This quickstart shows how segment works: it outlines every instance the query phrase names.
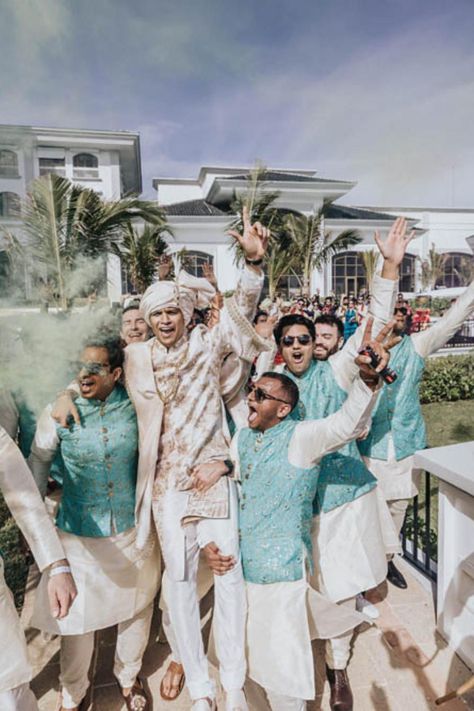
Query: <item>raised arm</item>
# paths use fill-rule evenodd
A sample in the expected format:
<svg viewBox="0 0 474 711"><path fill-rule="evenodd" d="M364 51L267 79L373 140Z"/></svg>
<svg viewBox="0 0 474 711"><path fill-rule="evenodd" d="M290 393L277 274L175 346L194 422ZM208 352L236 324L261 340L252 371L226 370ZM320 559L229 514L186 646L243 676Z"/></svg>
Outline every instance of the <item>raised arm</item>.
<svg viewBox="0 0 474 711"><path fill-rule="evenodd" d="M403 260L407 247L413 236L413 232L407 234L407 220L401 217L396 219L386 240L382 241L378 232L374 234L374 239L383 257L383 266L381 275L376 274L371 285L371 299L368 315L374 318L373 334L377 335L384 326L392 319L398 286L399 268ZM342 389L348 391L352 382L358 373L355 359L361 346L366 318L340 351L330 357L329 361L333 369L337 382Z"/></svg>
<svg viewBox="0 0 474 711"><path fill-rule="evenodd" d="M474 280L470 285L447 312L434 324L426 330L421 332L412 334L411 338L415 349L421 357L425 358L439 349L457 332L471 312L474 310Z"/></svg>
<svg viewBox="0 0 474 711"><path fill-rule="evenodd" d="M28 462L35 481L42 496L44 497L46 493L47 484L51 462L54 458L59 444L59 440L56 423L51 414L51 404L45 408L38 421L37 427Z"/></svg>

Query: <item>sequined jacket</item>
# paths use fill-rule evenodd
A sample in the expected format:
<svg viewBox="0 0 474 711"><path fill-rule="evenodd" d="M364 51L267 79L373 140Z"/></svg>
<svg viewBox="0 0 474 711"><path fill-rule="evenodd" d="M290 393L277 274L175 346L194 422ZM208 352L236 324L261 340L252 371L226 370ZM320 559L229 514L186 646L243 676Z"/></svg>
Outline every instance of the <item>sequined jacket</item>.
<svg viewBox="0 0 474 711"><path fill-rule="evenodd" d="M81 420L81 425L72 424L69 428L62 428L56 425L47 409L40 418L29 461L40 490L45 491L49 463L54 456L56 449L60 447L65 467L61 502L57 514L56 523L59 528L75 535L91 537L108 537L125 531L135 526L135 495L138 454L138 433L135 410L123 386L117 385L105 401L77 397L76 404Z"/></svg>

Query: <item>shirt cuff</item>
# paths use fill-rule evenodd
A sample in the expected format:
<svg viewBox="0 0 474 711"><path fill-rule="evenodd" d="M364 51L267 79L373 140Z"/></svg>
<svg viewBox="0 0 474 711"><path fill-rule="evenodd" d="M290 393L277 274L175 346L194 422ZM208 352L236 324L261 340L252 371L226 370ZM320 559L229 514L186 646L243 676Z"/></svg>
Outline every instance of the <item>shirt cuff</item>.
<svg viewBox="0 0 474 711"><path fill-rule="evenodd" d="M247 265L245 265L241 273L241 284L244 288L247 287L251 289L260 288L263 284L264 279L264 275L263 270L259 273Z"/></svg>

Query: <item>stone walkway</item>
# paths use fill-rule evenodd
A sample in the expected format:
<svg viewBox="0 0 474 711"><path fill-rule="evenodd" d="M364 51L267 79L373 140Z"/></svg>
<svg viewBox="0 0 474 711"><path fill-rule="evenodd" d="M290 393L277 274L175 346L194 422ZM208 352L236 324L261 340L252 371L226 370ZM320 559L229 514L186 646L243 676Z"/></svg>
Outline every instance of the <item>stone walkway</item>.
<svg viewBox="0 0 474 711"><path fill-rule="evenodd" d="M438 707L434 703L435 698L458 686L470 677L470 671L436 632L432 595L417 581L406 563L402 560L399 565L408 579L409 587L405 592L384 584L371 594L380 612L376 626L364 626L357 635L349 668L349 674L354 695L354 711L461 711L474 710L474 693ZM32 686L38 698L41 711L55 711L58 693L58 639L47 638L28 627L26 631L36 674ZM115 630L108 630L97 634L97 645L90 676L93 680L91 709L95 711L126 711L112 674ZM183 711L190 708L190 701L185 690L176 702L163 702L159 695L160 681L169 660L169 647L157 641L160 620L159 611L155 611L150 643L145 656L143 670L154 698L153 711ZM324 678L323 644L314 642L317 687L319 691L315 701L308 704L308 711L329 711L329 690ZM212 608L212 593L208 593L202 606L204 632L208 635ZM25 624L30 614L35 581L32 573L23 614ZM264 711L266 704L259 703L251 689L249 698L253 711ZM218 698L220 708L224 708L221 697Z"/></svg>

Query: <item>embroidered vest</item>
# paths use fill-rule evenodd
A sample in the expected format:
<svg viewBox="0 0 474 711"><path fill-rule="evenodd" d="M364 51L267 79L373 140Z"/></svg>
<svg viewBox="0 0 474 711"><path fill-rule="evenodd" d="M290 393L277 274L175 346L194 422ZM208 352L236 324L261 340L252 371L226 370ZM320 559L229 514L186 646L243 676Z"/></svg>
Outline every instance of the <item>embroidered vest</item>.
<svg viewBox="0 0 474 711"><path fill-rule="evenodd" d="M355 441L351 441L336 452L326 455L321 462L317 491L313 504L313 514L317 516L322 511L327 512L356 499L374 488L377 484L376 478L370 473L362 460ZM285 374L292 378L299 387L300 396L299 411L302 419L321 419L333 414L339 410L347 398L347 393L338 385L329 361L318 361L314 360L306 372L300 377L296 377L286 369Z"/></svg>
<svg viewBox="0 0 474 711"><path fill-rule="evenodd" d="M419 398L419 389L424 367L424 359L415 351L411 337L404 337L401 342L392 349L390 365L398 374L397 380L392 384L384 386L373 413L371 430L367 438L359 443L359 449L362 454L375 459L386 460L388 456L388 435L392 434L396 460L398 461L413 454L426 446L426 438L424 421L422 416Z"/></svg>
<svg viewBox="0 0 474 711"><path fill-rule="evenodd" d="M291 465L288 460L288 447L295 428L298 423L294 420L288 419L263 433L246 428L238 434L238 448L242 487L241 491L239 520L242 558L244 577L247 581L261 584L294 581L302 578L304 573L304 550L311 565L312 557L311 537L312 503L315 494L319 472L319 466L304 469Z"/></svg>
<svg viewBox="0 0 474 711"><path fill-rule="evenodd" d="M74 424L68 429L58 428L62 455L65 467L62 499L58 511L56 525L63 530L80 536L95 537L108 537L127 530L135 525L135 496L138 450L138 437L135 410L122 386L118 385L104 402L79 397L75 403L81 419L81 427Z"/></svg>

